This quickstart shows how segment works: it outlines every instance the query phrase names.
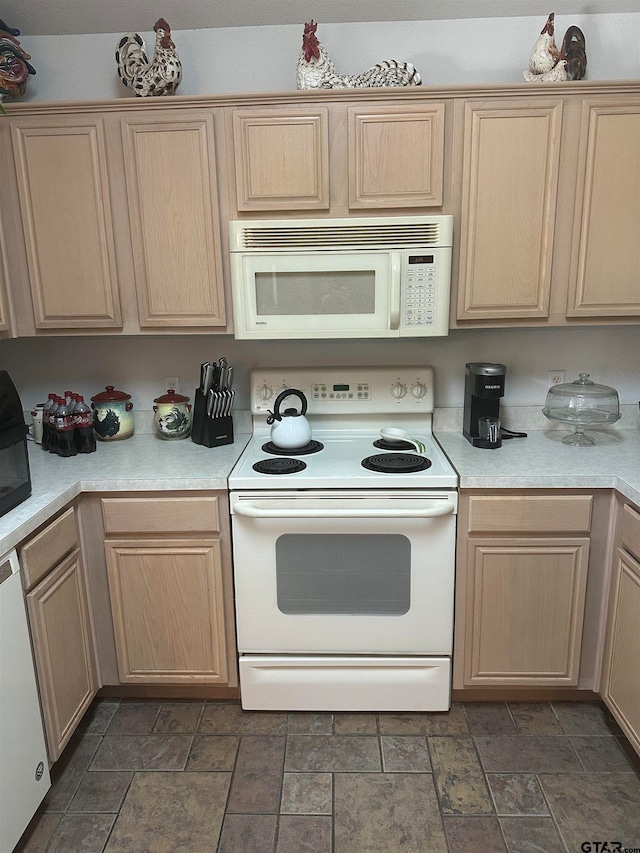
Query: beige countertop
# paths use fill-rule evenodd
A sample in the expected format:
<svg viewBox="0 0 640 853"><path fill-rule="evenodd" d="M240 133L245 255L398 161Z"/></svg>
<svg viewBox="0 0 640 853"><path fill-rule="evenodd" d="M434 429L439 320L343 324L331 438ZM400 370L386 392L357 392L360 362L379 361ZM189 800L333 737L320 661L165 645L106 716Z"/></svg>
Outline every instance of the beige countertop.
<svg viewBox="0 0 640 853"><path fill-rule="evenodd" d="M574 447L561 443L568 430L529 431L527 437L503 441L502 447L494 450L475 448L465 439L461 431L452 432L438 431L436 437L459 474L461 489L482 489L519 488L540 489L545 488L616 489L633 502L640 504L640 431L635 429L626 430L588 429L589 434L596 439L596 445L591 447Z"/></svg>
<svg viewBox="0 0 640 853"><path fill-rule="evenodd" d="M234 444L211 448L194 444L191 440L165 441L153 435L135 434L126 440L110 442L99 442L95 453L62 458L42 450L39 445L28 441L32 486L32 495L0 519L0 556L20 542L81 492L115 491L210 490L226 490L228 475L250 438L250 433L236 433Z"/></svg>
<svg viewBox="0 0 640 853"><path fill-rule="evenodd" d="M233 444L211 449L196 445L189 440L169 442L147 434L135 435L126 440L99 444L96 453L64 459L44 451L29 441L29 454L33 489L31 497L0 519L0 554L6 553L82 492L111 491L222 490L227 489L227 477L251 435L247 432L237 433ZM562 444L563 431L530 431L527 438L505 441L499 450L474 449L459 431L436 431L437 438L459 474L461 488L547 488L615 489L640 506L640 430L591 430L597 441L596 447L578 448Z"/></svg>

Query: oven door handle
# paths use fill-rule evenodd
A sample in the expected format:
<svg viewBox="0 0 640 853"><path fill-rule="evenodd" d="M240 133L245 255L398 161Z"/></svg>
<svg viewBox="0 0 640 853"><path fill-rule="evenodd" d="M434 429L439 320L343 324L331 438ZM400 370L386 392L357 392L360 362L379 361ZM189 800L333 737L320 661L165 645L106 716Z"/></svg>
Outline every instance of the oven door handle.
<svg viewBox="0 0 640 853"><path fill-rule="evenodd" d="M260 507L252 504L238 503L233 507L233 512L238 515L256 518L415 518L424 518L435 517L453 514L455 510L455 505L448 501L442 501L431 506L418 509L346 508L322 509L268 508Z"/></svg>

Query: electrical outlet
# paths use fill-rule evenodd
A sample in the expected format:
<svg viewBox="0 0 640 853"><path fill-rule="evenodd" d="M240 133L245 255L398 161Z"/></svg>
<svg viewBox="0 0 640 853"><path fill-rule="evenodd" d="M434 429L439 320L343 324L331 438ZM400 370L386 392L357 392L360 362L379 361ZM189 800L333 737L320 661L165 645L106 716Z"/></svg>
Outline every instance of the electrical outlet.
<svg viewBox="0 0 640 853"><path fill-rule="evenodd" d="M548 385L556 385L565 383L565 370L551 370L548 374Z"/></svg>
<svg viewBox="0 0 640 853"><path fill-rule="evenodd" d="M177 393L181 392L180 391L180 381L179 377L163 377L163 387L165 391L173 390Z"/></svg>

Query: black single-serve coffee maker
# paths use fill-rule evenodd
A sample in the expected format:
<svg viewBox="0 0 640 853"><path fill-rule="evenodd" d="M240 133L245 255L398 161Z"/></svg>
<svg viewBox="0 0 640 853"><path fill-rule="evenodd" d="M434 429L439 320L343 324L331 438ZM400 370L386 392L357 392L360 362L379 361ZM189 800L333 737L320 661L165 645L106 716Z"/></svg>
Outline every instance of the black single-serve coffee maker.
<svg viewBox="0 0 640 853"><path fill-rule="evenodd" d="M506 369L504 364L482 363L466 363L463 434L474 447L493 449L501 447L502 441L499 413L500 399L504 396Z"/></svg>

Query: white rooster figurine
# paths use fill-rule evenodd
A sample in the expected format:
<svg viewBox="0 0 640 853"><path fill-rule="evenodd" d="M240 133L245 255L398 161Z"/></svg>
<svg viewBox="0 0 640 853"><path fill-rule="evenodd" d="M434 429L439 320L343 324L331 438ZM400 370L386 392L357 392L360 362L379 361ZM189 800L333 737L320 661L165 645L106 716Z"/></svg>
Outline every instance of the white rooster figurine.
<svg viewBox="0 0 640 853"><path fill-rule="evenodd" d="M579 80L585 77L587 61L585 36L577 26L570 26L565 33L561 49L557 48L554 35L554 13L552 12L548 17L544 27L534 45L529 62L529 68L522 72L526 82L562 82L568 80Z"/></svg>
<svg viewBox="0 0 640 853"><path fill-rule="evenodd" d="M118 44L115 55L118 68L118 73L124 85L133 89L137 96L157 96L173 94L181 81L182 77L182 66L174 44L169 26L162 17L155 23L156 40L153 58L149 62L145 42L138 33L128 33L122 36Z"/></svg>
<svg viewBox="0 0 640 853"><path fill-rule="evenodd" d="M316 37L317 24L313 20L305 25L302 48L297 65L297 89L364 88L421 85L421 78L412 63L401 63L394 60L383 61L359 75L347 75L339 74L322 43Z"/></svg>

